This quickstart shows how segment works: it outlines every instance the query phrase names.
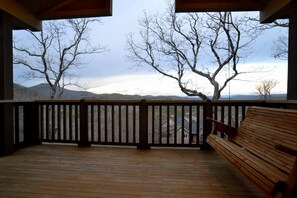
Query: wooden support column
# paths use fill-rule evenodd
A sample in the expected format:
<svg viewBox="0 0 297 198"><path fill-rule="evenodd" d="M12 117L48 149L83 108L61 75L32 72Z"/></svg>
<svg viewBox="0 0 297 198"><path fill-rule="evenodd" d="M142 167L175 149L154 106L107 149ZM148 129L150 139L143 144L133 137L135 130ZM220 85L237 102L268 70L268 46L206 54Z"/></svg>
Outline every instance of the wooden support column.
<svg viewBox="0 0 297 198"><path fill-rule="evenodd" d="M39 136L39 107L37 103L33 102L34 103L26 103L24 106L24 138L25 146L31 146L41 144L41 142Z"/></svg>
<svg viewBox="0 0 297 198"><path fill-rule="evenodd" d="M78 145L80 147L87 147L91 146L90 141L89 143L88 128L88 107L84 100L81 100L80 105L80 139Z"/></svg>
<svg viewBox="0 0 297 198"><path fill-rule="evenodd" d="M13 100L13 73L12 52L12 16L0 10L0 100ZM13 121L13 104L2 104L0 107L0 155L6 155L12 153L14 149Z"/></svg>
<svg viewBox="0 0 297 198"><path fill-rule="evenodd" d="M139 143L137 147L138 149L142 150L146 150L150 149L150 147L148 143L148 106L145 100L141 100L140 107L140 130L139 139Z"/></svg>
<svg viewBox="0 0 297 198"><path fill-rule="evenodd" d="M201 149L206 150L211 150L212 148L206 141L206 139L211 132L212 128L212 123L211 121L206 119L207 117L212 118L213 118L212 103L210 100L207 100L205 106L204 105L204 110L203 127L203 145Z"/></svg>
<svg viewBox="0 0 297 198"><path fill-rule="evenodd" d="M295 0L292 4L289 16L290 23L289 28L289 44L288 48L289 52L288 57L288 79L287 98L289 100L297 100L297 14L296 9L297 11L297 4Z"/></svg>

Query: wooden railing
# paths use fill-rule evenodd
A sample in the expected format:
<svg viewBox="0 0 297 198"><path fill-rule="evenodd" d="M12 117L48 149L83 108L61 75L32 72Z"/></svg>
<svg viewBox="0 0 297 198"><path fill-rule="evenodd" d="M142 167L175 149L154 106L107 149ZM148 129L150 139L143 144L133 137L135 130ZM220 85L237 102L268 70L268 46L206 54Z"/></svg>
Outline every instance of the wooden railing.
<svg viewBox="0 0 297 198"><path fill-rule="evenodd" d="M139 144L140 118L140 101L110 101L98 102L94 101L92 102L85 102L86 106L87 122L86 130L88 131L88 135L87 140L92 144L119 145L126 145L135 146Z"/></svg>
<svg viewBox="0 0 297 198"><path fill-rule="evenodd" d="M206 102L188 101L147 101L148 111L147 115L148 117L148 125L147 129L148 139L148 144L151 146L175 146L198 147L203 145L203 127L205 119L204 112L206 108Z"/></svg>
<svg viewBox="0 0 297 198"><path fill-rule="evenodd" d="M21 148L27 146L29 146L33 144L40 143L39 128L38 129L39 123L39 112L38 105L34 102L4 102L6 103L1 103L0 105L8 105L12 104L13 106L13 119L14 125L13 129L14 133L14 142L15 148Z"/></svg>
<svg viewBox="0 0 297 198"><path fill-rule="evenodd" d="M45 101L43 102L39 102L37 103L39 110L39 134L41 142L46 142L69 143L78 143L80 139L79 137L80 125L80 106L79 102L74 101L54 102L49 102Z"/></svg>
<svg viewBox="0 0 297 198"><path fill-rule="evenodd" d="M180 101L157 101L153 100L131 101L97 101L82 100L80 101L45 101L23 102L1 102L0 105L9 104L13 104L14 120L14 141L15 147L29 146L43 142L62 143L74 143L80 146L101 145L114 145L137 146L138 148L145 149L152 146L173 147L202 147L207 146L205 140L211 129L211 125L205 118L209 117L233 126L237 128L244 117L249 106L266 106L279 108L296 107L297 101L222 101L210 102L186 100Z"/></svg>

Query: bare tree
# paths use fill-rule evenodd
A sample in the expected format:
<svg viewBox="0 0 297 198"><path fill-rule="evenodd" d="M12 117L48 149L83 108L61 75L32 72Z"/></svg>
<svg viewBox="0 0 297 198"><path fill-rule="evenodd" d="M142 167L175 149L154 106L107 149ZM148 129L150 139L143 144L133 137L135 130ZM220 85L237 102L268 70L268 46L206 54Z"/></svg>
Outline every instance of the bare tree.
<svg viewBox="0 0 297 198"><path fill-rule="evenodd" d="M78 76L74 74L74 69L82 69L84 65L80 58L83 55L106 52L106 47L92 45L89 39L89 27L90 23L101 22L97 19L83 18L85 19L71 19L64 21L52 21L44 23L44 29L39 33L35 33L28 30L30 42L14 42L14 64L24 66L29 69L27 73L24 74L26 78L33 79L39 78L44 79L51 89L51 98L57 98L61 96L65 87L69 85L79 85L75 80Z"/></svg>
<svg viewBox="0 0 297 198"><path fill-rule="evenodd" d="M271 79L267 80L263 80L260 84L256 86L257 93L265 99L265 100L270 99L271 93L271 91L279 82L275 80Z"/></svg>
<svg viewBox="0 0 297 198"><path fill-rule="evenodd" d="M288 34L284 35L280 35L278 38L278 40L274 41L273 55L275 59L276 58L283 60L287 60L288 58ZM275 21L275 27L280 27L288 29L289 25L288 19L277 23Z"/></svg>
<svg viewBox="0 0 297 198"><path fill-rule="evenodd" d="M197 96L204 100L218 100L229 82L235 78L240 73L237 67L240 59L246 57L249 49L249 45L259 34L258 29L250 29L251 23L257 23L250 20L245 16L233 15L229 12L209 13L200 14L196 13L178 14L174 14L174 6L170 5L168 11L163 14L149 15L145 13L144 18L140 20L139 42L135 35L131 33L127 38L129 54L129 58L138 65L148 65L156 71L165 76L174 79L178 84L182 92L189 96ZM203 89L202 80L212 86L213 90L212 98Z"/></svg>
<svg viewBox="0 0 297 198"><path fill-rule="evenodd" d="M280 35L276 41L274 41L273 55L275 59L276 58L283 60L287 60L288 58L288 34L284 35ZM270 26L270 28L279 27L288 29L289 25L289 21L284 19L285 20L277 20L273 22Z"/></svg>
<svg viewBox="0 0 297 198"><path fill-rule="evenodd" d="M286 35L280 35L276 41L274 41L273 54L274 58L280 59L283 60L288 60L288 36Z"/></svg>
<svg viewBox="0 0 297 198"><path fill-rule="evenodd" d="M281 34L275 42L274 40L273 53L274 58L280 59L283 60L287 60L288 58L288 34ZM285 19L278 19L280 20L275 20L274 22L267 24L257 26L256 28L258 28L264 31L270 29L276 28L276 27L280 28L284 28L288 29L289 25L289 20ZM259 19L255 18L250 18L250 20L259 22Z"/></svg>

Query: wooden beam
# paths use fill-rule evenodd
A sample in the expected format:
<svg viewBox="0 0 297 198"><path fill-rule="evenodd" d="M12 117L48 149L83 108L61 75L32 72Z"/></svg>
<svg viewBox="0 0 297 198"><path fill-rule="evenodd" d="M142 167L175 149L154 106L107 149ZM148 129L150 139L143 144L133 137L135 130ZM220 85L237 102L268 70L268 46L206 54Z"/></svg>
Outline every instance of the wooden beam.
<svg viewBox="0 0 297 198"><path fill-rule="evenodd" d="M0 11L0 100L12 100L13 98L13 70L12 51L12 16L2 11Z"/></svg>
<svg viewBox="0 0 297 198"><path fill-rule="evenodd" d="M29 26L31 30L35 30L40 31L42 28L42 23L40 19L39 19L32 13L27 9L20 5L16 2L13 0L1 0L0 3L0 9L7 13L8 13L17 19L23 22Z"/></svg>
<svg viewBox="0 0 297 198"><path fill-rule="evenodd" d="M49 9L42 12L38 14L39 19L40 18L44 18L44 16L46 16L57 10L66 5L74 1L75 0L66 0L64 1L63 1L55 5Z"/></svg>
<svg viewBox="0 0 297 198"><path fill-rule="evenodd" d="M3 11L0 10L0 100L13 100L13 73L12 52L12 16ZM12 104L0 104L0 155L6 155L12 153L14 149L13 122L13 108Z"/></svg>
<svg viewBox="0 0 297 198"><path fill-rule="evenodd" d="M289 39L288 52L289 50L288 57L288 80L287 95L287 99L290 100L297 100L297 13L296 8L297 10L297 4L295 0L295 3L292 3L290 12L289 17L290 22L289 29Z"/></svg>
<svg viewBox="0 0 297 198"><path fill-rule="evenodd" d="M90 17L107 16L109 16L109 14L105 14L107 13L101 9L87 9L83 10L83 9L78 11L72 12L74 11L58 11L46 14L48 15L42 15L43 20L55 19L66 18L66 19L71 18L75 18Z"/></svg>
<svg viewBox="0 0 297 198"><path fill-rule="evenodd" d="M67 0L62 3L55 5L49 9L39 14L38 17L39 18L43 20L48 19L70 18L85 17L90 17L107 16L111 16L112 14L112 0L100 0L102 1L94 0L83 1L79 0Z"/></svg>
<svg viewBox="0 0 297 198"><path fill-rule="evenodd" d="M264 8L265 4L261 1L257 0L258 1L252 0L202 0L196 1L198 0L175 0L175 6L176 12L207 12L228 11L258 11Z"/></svg>
<svg viewBox="0 0 297 198"><path fill-rule="evenodd" d="M265 7L260 13L260 19L261 23L270 23L276 20L277 19L282 18L288 14L289 4L294 0L281 0L283 1L277 0L270 0Z"/></svg>

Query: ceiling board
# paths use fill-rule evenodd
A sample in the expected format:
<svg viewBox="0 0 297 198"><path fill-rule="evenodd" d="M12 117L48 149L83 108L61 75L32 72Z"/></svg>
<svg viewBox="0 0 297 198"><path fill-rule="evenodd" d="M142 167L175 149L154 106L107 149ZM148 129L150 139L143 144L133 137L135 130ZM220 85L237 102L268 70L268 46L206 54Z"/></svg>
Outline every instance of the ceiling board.
<svg viewBox="0 0 297 198"><path fill-rule="evenodd" d="M207 12L230 11L260 11L261 18L261 22L271 22L277 19L281 19L288 18L290 12L292 8L291 4L296 0L175 0L175 8L176 12Z"/></svg>
<svg viewBox="0 0 297 198"><path fill-rule="evenodd" d="M14 29L25 29L40 30L39 26L33 24L33 19L40 20L64 19L73 18L95 17L106 16L112 16L112 0L1 0L0 4L0 8L6 12L9 10L9 12L14 18ZM27 15L18 13L21 11ZM30 18L30 20L27 19Z"/></svg>
<svg viewBox="0 0 297 198"><path fill-rule="evenodd" d="M264 8L265 4L268 0L176 0L176 5L175 3L176 12L186 12L197 11L201 12L203 11L208 12L219 11L217 10L224 11L258 11Z"/></svg>
<svg viewBox="0 0 297 198"><path fill-rule="evenodd" d="M38 14L38 17L42 19L50 19L63 18L67 17L68 18L85 16L83 17L108 16L112 14L111 8L112 10L111 4L109 0L90 0L86 1L78 0L68 0L63 3L57 4L51 8L42 12Z"/></svg>

